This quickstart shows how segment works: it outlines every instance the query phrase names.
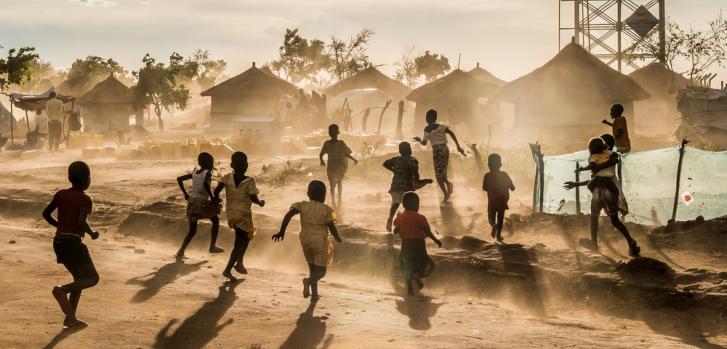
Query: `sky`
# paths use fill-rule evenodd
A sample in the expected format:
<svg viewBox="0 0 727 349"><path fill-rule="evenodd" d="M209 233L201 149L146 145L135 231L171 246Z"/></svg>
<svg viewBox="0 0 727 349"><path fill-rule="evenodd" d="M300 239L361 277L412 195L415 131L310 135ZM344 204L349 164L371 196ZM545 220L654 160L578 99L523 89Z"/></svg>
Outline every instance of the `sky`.
<svg viewBox="0 0 727 349"><path fill-rule="evenodd" d="M552 0L278 0L0 0L3 15L0 24L0 54L5 55L10 47L34 46L42 59L60 68L67 68L77 58L92 55L114 58L131 71L138 68L145 53L164 60L173 50L186 56L198 48L209 49L213 57L228 61L228 75L234 75L248 68L252 62L265 63L274 59L286 28L298 28L304 37L327 40L332 35L345 39L365 27L376 31L368 50L371 60L384 71L393 74L394 64L406 47L413 44L420 50L429 50L449 56L451 66L455 67L461 54L460 66L470 70L477 62L502 79L510 80L526 74L544 63L558 52L558 0ZM667 0L667 15L683 26L703 27L727 8L727 0ZM721 70L718 80L727 80L726 68ZM564 12L572 10L564 5Z"/></svg>

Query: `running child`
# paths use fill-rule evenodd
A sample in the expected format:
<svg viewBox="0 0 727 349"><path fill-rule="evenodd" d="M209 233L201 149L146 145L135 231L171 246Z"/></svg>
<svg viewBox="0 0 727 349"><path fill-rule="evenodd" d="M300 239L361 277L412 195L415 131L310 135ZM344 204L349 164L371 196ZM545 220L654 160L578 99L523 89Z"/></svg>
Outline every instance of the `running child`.
<svg viewBox="0 0 727 349"><path fill-rule="evenodd" d="M82 241L86 233L94 240L98 238L99 233L93 230L86 221L92 210L92 199L84 192L90 187L90 170L87 164L79 160L70 164L68 168L68 178L72 188L59 190L42 213L43 217L51 226L56 227L56 232L53 241L53 248L57 258L57 263L63 264L73 277L73 282L60 286L55 286L51 292L65 315L63 324L65 328L85 326L85 323L77 319L76 314L81 294L83 290L94 286L99 282L99 276L86 246ZM57 209L56 219L51 215Z"/></svg>
<svg viewBox="0 0 727 349"><path fill-rule="evenodd" d="M516 190L513 183L507 172L501 171L502 163L500 154L493 153L488 156L488 162L489 172L485 174L483 181L483 191L487 192L488 196L488 207L487 209L488 221L492 228L491 232L491 236L499 242L503 241L501 234L503 226L505 210L509 209L508 203L510 195L510 191Z"/></svg>
<svg viewBox="0 0 727 349"><path fill-rule="evenodd" d="M329 232L337 242L342 243L335 224L336 220L333 208L325 204L326 188L324 182L314 180L309 183L307 193L309 200L293 203L284 218L279 232L271 237L276 242L284 240L285 232L290 221L297 214L301 214L301 230L299 236L304 255L308 264L310 272L309 277L303 279L303 298L311 297L312 302L319 300L317 282L325 276L328 267L333 263L333 245L329 238Z"/></svg>
<svg viewBox="0 0 727 349"><path fill-rule="evenodd" d="M600 138L605 142L605 148L602 154L594 154L589 156L589 165L578 169L584 171L591 170L594 177L605 177L611 179L612 183L608 185L609 190L618 191L618 211L623 215L629 214L628 205L625 198L617 172L616 167L620 162L620 155L613 150L615 146L615 140L613 136L609 134L603 134Z"/></svg>
<svg viewBox="0 0 727 349"><path fill-rule="evenodd" d="M256 231L253 220L251 207L253 202L263 208L266 201L258 199L259 192L254 178L246 175L248 167L248 160L246 154L238 151L231 155L231 165L233 172L224 176L218 184L214 191L214 195L219 203L219 193L225 188L226 196L226 211L229 227L235 231L235 240L233 249L223 275L233 282L237 280L231 273L233 267L241 274L248 274L243 262L244 255L250 242L254 236Z"/></svg>
<svg viewBox="0 0 727 349"><path fill-rule="evenodd" d="M447 202L453 192L453 184L447 178L447 173L449 158L449 149L447 145L447 135L449 135L455 143L459 153L466 157L464 149L460 145L453 131L446 125L436 123L437 119L437 114L436 110L430 109L426 114L426 119L427 125L424 130L424 138L414 137L413 140L425 146L429 140L432 143L433 161L436 179L444 195L443 201Z"/></svg>
<svg viewBox="0 0 727 349"><path fill-rule="evenodd" d="M598 222L600 214L602 210L608 215L612 224L625 238L629 246L629 255L633 257L638 257L640 252L640 248L635 240L631 237L629 232L625 225L621 222L618 216L618 189L614 184L610 177L594 176L590 180L579 182L568 181L563 186L569 190L578 186L587 185L588 189L592 192L591 207L591 240L584 239L579 242L584 247L593 251L598 251ZM589 141L588 147L590 155L589 162L597 163L606 158L605 156L601 155L605 149L605 142L600 138L594 138Z"/></svg>
<svg viewBox="0 0 727 349"><path fill-rule="evenodd" d="M334 207L340 207L342 194L342 182L348 169L348 159L351 159L356 165L359 161L353 157L351 150L344 141L338 139L339 131L339 126L332 123L329 127L329 133L330 139L325 141L321 149L319 156L321 166L326 166L326 162L322 159L324 155L328 154L327 175L330 186L332 205ZM336 201L335 191L338 187L338 196Z"/></svg>
<svg viewBox="0 0 727 349"><path fill-rule="evenodd" d="M435 266L433 261L429 258L426 248L426 237L431 238L441 249L442 243L432 233L426 217L418 213L420 202L418 195L411 191L403 194L402 202L405 210L399 213L394 221L394 234L398 234L402 239L400 255L400 265L405 278L408 294L413 294L412 281L416 282L418 289L422 289L424 285L421 278L429 276L433 271Z"/></svg>
<svg viewBox="0 0 727 349"><path fill-rule="evenodd" d="M418 160L412 156L412 152L411 145L407 142L401 142L399 145L399 156L387 160L383 163L383 167L394 173L389 191L392 201L386 225L386 230L391 233L393 219L402 201L402 197L405 192L414 191L424 186L433 182L431 179L420 179L418 165Z"/></svg>
<svg viewBox="0 0 727 349"><path fill-rule="evenodd" d="M211 238L209 250L210 253L220 253L225 250L216 246L219 228L219 215L221 208L219 201L214 196L211 189L211 173L214 167L214 159L212 155L203 151L198 156L198 162L199 168L195 169L193 173L184 175L177 178L177 181L187 203L186 215L189 223L189 231L176 255L179 259L183 257L186 249L197 232L198 221L201 219L210 219L212 224L211 233ZM191 193L187 192L183 182L192 179L192 184Z"/></svg>

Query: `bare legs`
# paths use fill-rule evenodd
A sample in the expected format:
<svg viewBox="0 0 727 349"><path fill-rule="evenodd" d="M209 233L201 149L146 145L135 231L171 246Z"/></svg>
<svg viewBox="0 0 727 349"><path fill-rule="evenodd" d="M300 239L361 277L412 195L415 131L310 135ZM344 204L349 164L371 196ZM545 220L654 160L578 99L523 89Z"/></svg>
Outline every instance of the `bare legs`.
<svg viewBox="0 0 727 349"><path fill-rule="evenodd" d="M317 283L320 280L325 276L327 269L326 267L317 266L313 263L309 263L309 277L303 279L304 290L303 291L303 296L306 298L311 297L311 301L317 301L319 298Z"/></svg>
<svg viewBox="0 0 727 349"><path fill-rule="evenodd" d="M342 200L342 180L338 180L330 179L329 177L329 184L332 203L333 208L340 207ZM338 194L336 197L336 188L338 188L337 194Z"/></svg>
<svg viewBox="0 0 727 349"><path fill-rule="evenodd" d="M210 219L212 224L210 245L209 252L214 253L219 253L225 251L215 245L218 237L219 227L219 218L216 216ZM184 238L183 243L176 255L179 257L184 257L184 253L189 244L196 234L198 225L198 221L189 221L189 230L187 236Z"/></svg>
<svg viewBox="0 0 727 349"><path fill-rule="evenodd" d="M231 281L236 281L237 279L232 275L231 271L234 265L238 272L244 274L248 273L244 267L243 261L244 255L246 251L250 241L248 233L236 227L235 232L235 240L233 249L231 252L229 260L226 267L223 272L223 275Z"/></svg>
<svg viewBox="0 0 727 349"><path fill-rule="evenodd" d="M393 219L400 205L399 203L392 203L391 205L389 214L386 225L386 230L389 232L393 231L392 230Z"/></svg>

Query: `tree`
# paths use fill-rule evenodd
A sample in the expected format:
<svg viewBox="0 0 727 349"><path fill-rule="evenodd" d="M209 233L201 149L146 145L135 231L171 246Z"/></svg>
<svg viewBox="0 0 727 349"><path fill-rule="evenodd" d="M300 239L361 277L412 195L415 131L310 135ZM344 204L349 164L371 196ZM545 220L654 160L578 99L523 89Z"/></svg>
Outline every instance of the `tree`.
<svg viewBox="0 0 727 349"><path fill-rule="evenodd" d="M395 72L395 78L399 81L407 85L412 88L416 85L420 75L417 70L417 65L415 59L415 52L416 48L414 45L406 46L404 52L400 58L395 64L397 68Z"/></svg>
<svg viewBox="0 0 727 349"><path fill-rule="evenodd" d="M80 92L75 90L84 86L88 89L104 79L110 74L114 74L118 77L124 77L127 72L118 62L111 58L106 59L98 56L89 55L84 59L78 59L72 63L67 75L67 83L69 88L75 92Z"/></svg>
<svg viewBox="0 0 727 349"><path fill-rule="evenodd" d="M328 68L329 75L337 81L341 81L349 77L366 68L370 63L368 55L366 53L367 45L374 34L373 30L364 28L354 36L350 38L347 42L332 36L331 41L328 45L328 53L331 63Z"/></svg>
<svg viewBox="0 0 727 349"><path fill-rule="evenodd" d="M57 70L48 62L43 61L37 58L34 59L29 62L29 68L30 78L20 84L16 85L18 89L34 93L43 92L52 86L56 86L64 80L66 76L66 72L59 70Z"/></svg>
<svg viewBox="0 0 727 349"><path fill-rule="evenodd" d="M416 70L418 75L423 75L428 83L443 75L451 69L448 58L443 55L432 53L427 50L424 54L415 58Z"/></svg>
<svg viewBox="0 0 727 349"><path fill-rule="evenodd" d="M186 109L190 96L189 90L183 85L177 84L176 78L180 73L177 67L172 66L176 60L175 54L170 55L170 64L166 65L161 62L157 62L147 53L143 59L143 67L138 71L132 73L138 80L137 84L134 88L134 92L137 102L137 107L142 107L148 104L152 105L155 113L158 119L160 132L164 130L162 115L163 110L170 112L171 108L175 107L182 110Z"/></svg>
<svg viewBox="0 0 727 349"><path fill-rule="evenodd" d="M39 57L35 52L35 48L31 47L23 47L17 50L12 48L8 52L7 58L0 58L0 90L4 90L9 85L16 84L20 84L31 79L31 62Z"/></svg>
<svg viewBox="0 0 727 349"><path fill-rule="evenodd" d="M222 75L227 65L227 63L223 60L215 60L211 59L209 50L197 49L188 60L196 62L197 66L197 72L195 81L199 85L201 89L206 90L214 85L218 77Z"/></svg>
<svg viewBox="0 0 727 349"><path fill-rule="evenodd" d="M674 64L683 49L684 44L683 31L678 24L671 20L666 23L665 58L665 64L670 70L675 71ZM634 48L633 52L638 58L640 54L646 54L650 56L658 57L660 53L659 38L659 30L653 30ZM625 56L633 60L630 55Z"/></svg>
<svg viewBox="0 0 727 349"><path fill-rule="evenodd" d="M270 63L269 68L295 85L305 79L315 80L315 76L322 70L327 69L331 61L325 51L326 46L323 41L316 39L306 39L299 35L298 29L286 29L284 36L283 45L279 47L279 54L278 58Z"/></svg>

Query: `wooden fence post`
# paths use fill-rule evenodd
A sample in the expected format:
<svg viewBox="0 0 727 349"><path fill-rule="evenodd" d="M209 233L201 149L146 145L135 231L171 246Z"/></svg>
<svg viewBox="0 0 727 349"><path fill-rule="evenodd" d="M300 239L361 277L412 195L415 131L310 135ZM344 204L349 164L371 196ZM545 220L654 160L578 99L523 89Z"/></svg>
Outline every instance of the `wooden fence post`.
<svg viewBox="0 0 727 349"><path fill-rule="evenodd" d="M370 108L366 108L363 115L362 120L362 132L366 132L368 119L370 112Z"/></svg>
<svg viewBox="0 0 727 349"><path fill-rule="evenodd" d="M377 130L376 134L379 135L380 135L382 124L383 118L386 111L392 101L388 99L380 114L378 122Z"/></svg>
<svg viewBox="0 0 727 349"><path fill-rule="evenodd" d="M576 186L575 189L575 195L576 199L575 203L576 209L576 215L581 215L580 191L580 186ZM580 166L578 162L579 161L576 161L576 165L575 178L576 183L580 182Z"/></svg>
<svg viewBox="0 0 727 349"><path fill-rule="evenodd" d="M15 120L14 118L13 111L13 100L11 97L10 102L10 137L11 145L14 145L14 129L13 124Z"/></svg>
<svg viewBox="0 0 727 349"><path fill-rule="evenodd" d="M680 187L680 182L682 167L683 159L685 151L685 146L689 141L685 138L683 138L679 150L679 156L677 172L676 181L675 194L673 203L673 207L671 221L675 221L677 212L678 203Z"/></svg>
<svg viewBox="0 0 727 349"><path fill-rule="evenodd" d="M544 164L543 155L541 151L541 146L537 142L534 144L529 144L534 161L536 165L536 169L535 173L533 195L533 212L543 212L543 207L544 195L543 191L544 181Z"/></svg>

